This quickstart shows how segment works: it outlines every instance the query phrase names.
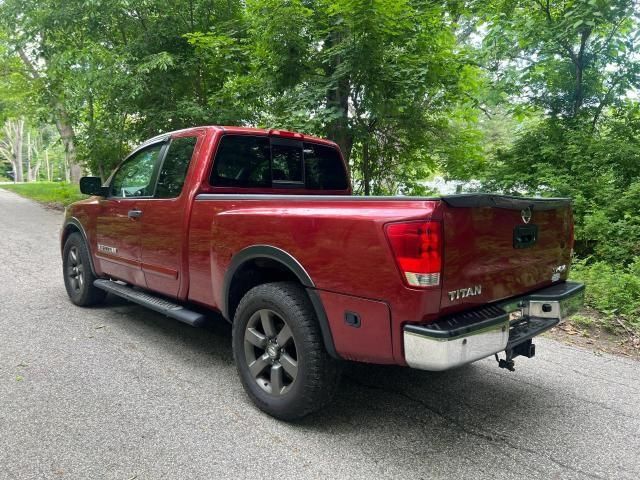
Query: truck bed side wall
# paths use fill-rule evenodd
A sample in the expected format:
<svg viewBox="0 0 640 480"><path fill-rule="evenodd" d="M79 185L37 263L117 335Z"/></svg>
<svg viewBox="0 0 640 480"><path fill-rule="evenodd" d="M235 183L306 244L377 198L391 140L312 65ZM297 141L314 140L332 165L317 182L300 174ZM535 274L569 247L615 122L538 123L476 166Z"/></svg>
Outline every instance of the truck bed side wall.
<svg viewBox="0 0 640 480"><path fill-rule="evenodd" d="M403 364L401 327L404 322L421 320L438 314L441 290L415 290L404 287L382 227L389 221L429 218L436 203L429 201L400 201L308 200L293 196L291 200L258 200L226 199L221 195L195 200L189 238L190 300L220 309L226 300L222 298L224 276L234 254L252 245L269 245L283 250L295 258L311 278L323 301L338 354L345 358L370 362ZM345 312L358 313L362 324L357 328L345 324Z"/></svg>

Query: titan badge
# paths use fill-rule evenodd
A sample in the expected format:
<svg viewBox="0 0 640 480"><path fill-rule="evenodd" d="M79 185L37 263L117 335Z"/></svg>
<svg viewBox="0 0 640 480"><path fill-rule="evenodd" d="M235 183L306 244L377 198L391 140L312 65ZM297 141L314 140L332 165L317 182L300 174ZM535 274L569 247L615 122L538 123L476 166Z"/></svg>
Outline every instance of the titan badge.
<svg viewBox="0 0 640 480"><path fill-rule="evenodd" d="M450 301L454 302L453 301L479 295L482 293L482 285L475 285L475 286L449 291L448 294Z"/></svg>

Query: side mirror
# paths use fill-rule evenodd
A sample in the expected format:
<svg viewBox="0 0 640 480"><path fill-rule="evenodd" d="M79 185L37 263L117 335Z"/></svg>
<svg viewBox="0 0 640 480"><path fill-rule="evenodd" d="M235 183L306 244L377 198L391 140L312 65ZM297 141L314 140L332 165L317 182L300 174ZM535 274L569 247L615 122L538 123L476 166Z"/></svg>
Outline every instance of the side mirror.
<svg viewBox="0 0 640 480"><path fill-rule="evenodd" d="M80 189L81 193L86 195L97 196L101 196L106 197L108 193L108 187L103 187L101 177L95 177L87 176L81 178L79 184Z"/></svg>

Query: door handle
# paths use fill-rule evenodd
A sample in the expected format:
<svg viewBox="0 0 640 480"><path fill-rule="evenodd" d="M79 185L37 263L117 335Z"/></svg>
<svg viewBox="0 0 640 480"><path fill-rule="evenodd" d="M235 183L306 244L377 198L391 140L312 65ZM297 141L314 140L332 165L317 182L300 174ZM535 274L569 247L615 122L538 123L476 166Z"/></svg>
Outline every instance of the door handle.
<svg viewBox="0 0 640 480"><path fill-rule="evenodd" d="M128 217L131 219L135 219L141 217L143 213L141 210L137 209L133 209L133 210L128 211Z"/></svg>

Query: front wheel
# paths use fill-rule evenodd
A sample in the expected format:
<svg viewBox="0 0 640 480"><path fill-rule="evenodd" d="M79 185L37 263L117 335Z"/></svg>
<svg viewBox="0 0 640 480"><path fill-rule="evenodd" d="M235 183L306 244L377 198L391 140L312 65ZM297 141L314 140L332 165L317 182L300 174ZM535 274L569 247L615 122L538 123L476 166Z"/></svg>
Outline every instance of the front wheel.
<svg viewBox="0 0 640 480"><path fill-rule="evenodd" d="M339 380L339 363L330 357L325 350L320 330L311 304L302 286L292 282L279 282L260 285L250 290L242 299L236 311L233 326L233 350L237 369L245 390L254 403L262 410L278 419L295 420L321 408L330 401L337 388Z"/></svg>
<svg viewBox="0 0 640 480"><path fill-rule="evenodd" d="M65 286L70 300L75 304L81 306L90 306L102 302L106 296L106 292L95 287L93 283L96 279L91 269L89 254L83 238L80 233L74 232L68 238L65 243L63 250L63 269Z"/></svg>

